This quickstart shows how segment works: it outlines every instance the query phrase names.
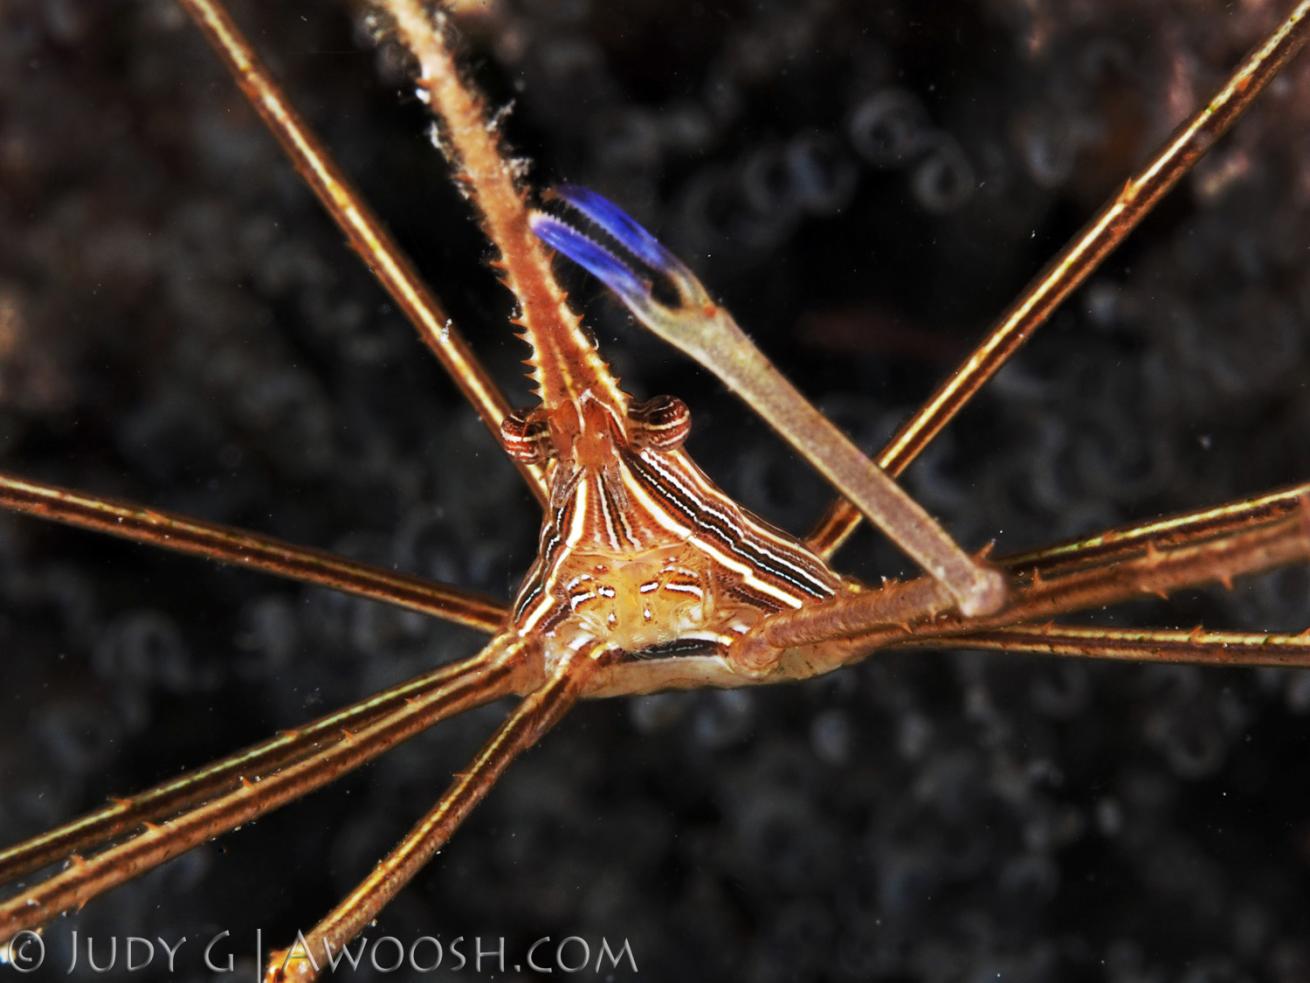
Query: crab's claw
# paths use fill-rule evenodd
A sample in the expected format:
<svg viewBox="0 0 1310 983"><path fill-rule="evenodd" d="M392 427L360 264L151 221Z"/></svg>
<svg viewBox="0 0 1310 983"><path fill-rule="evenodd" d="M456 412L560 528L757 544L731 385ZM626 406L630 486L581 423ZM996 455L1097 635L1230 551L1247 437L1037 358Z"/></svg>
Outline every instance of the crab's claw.
<svg viewBox="0 0 1310 983"><path fill-rule="evenodd" d="M603 281L648 329L695 359L744 400L882 530L886 532L950 593L960 611L969 616L993 613L1005 602L1007 587L1003 575L970 557L933 518L796 390L741 329L727 311L715 304L689 269L622 210L596 193L567 185L556 190L553 197L581 219L577 226L554 214L535 211L530 219L536 235ZM670 288L675 301L662 300L669 292L654 289L655 278Z"/></svg>
<svg viewBox="0 0 1310 983"><path fill-rule="evenodd" d="M591 190L564 184L552 190L550 197L566 206L566 212L581 219L576 225L563 216L540 210L532 212L530 219L532 230L545 243L601 280L629 309L636 318L657 333L667 336L693 320L700 320L712 304L703 286L687 266L618 206ZM669 286L676 301L669 303L656 296L655 279Z"/></svg>

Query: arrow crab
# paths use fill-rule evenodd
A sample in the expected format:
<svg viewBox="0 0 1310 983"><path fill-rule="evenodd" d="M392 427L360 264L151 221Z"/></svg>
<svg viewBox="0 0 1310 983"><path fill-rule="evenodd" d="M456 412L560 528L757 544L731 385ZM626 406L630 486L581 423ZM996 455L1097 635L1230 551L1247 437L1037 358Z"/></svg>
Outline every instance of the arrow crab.
<svg viewBox="0 0 1310 983"><path fill-rule="evenodd" d="M438 864L387 913L389 930L471 935L624 934L654 970L800 978L958 978L974 971L1065 976L1106 965L1123 978L1194 974L1303 975L1306 801L1295 780L1307 688L1295 672L1083 665L1015 655L899 652L794 688L652 696L584 708L510 776ZM1202 42L1171 5L1136 15L1161 29L1143 32L1112 9L1064 22L1048 7L948 14L702 10L664 27L661 9L505 6L460 14L494 105L516 104L501 124L543 181L561 176L619 197L687 261L771 356L867 449L880 447L1042 263L1277 19L1254 7ZM52 4L11 35L8 89L23 92L5 159L11 257L4 324L7 468L52 482L240 525L507 597L535 555L536 517L525 492L365 274L349 269L344 249L183 21L164 5L145 5L125 22ZM1295 147L1305 75L1297 66L1112 259L904 478L961 542L1015 552L1145 518L1220 503L1303 479L1306 188ZM16 839L419 672L473 644L466 634L408 613L8 519L5 839ZM494 723L484 709L444 725L348 781L177 861L77 917L133 934L166 897L169 920L294 932L349 888L432 801ZM235 10L252 35L300 39L262 52L424 269L506 387L523 350L501 330L510 302L481 267L476 227L418 138L425 123L399 45L369 59L340 13ZM734 497L776 524L801 532L820 515L825 487L716 386L626 323L625 311L562 269L625 386L680 395L697 415L690 451ZM1093 624L1295 632L1304 626L1304 571L1295 567L1218 593L1184 594L1093 615ZM866 531L837 560L869 581L915 571Z"/></svg>

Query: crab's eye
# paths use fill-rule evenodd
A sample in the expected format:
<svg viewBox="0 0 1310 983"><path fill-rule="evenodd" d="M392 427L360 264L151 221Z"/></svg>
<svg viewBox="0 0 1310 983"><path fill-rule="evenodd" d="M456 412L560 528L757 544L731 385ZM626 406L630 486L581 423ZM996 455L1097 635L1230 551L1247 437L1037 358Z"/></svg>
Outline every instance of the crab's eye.
<svg viewBox="0 0 1310 983"><path fill-rule="evenodd" d="M500 428L501 440L508 453L517 460L531 464L544 464L553 453L548 423L540 412L535 410L530 412L518 411L512 412L501 421Z"/></svg>
<svg viewBox="0 0 1310 983"><path fill-rule="evenodd" d="M628 414L632 425L632 437L634 445L661 450L672 450L682 445L690 432L691 422L690 410L682 400L671 396L658 396L644 402L632 404Z"/></svg>

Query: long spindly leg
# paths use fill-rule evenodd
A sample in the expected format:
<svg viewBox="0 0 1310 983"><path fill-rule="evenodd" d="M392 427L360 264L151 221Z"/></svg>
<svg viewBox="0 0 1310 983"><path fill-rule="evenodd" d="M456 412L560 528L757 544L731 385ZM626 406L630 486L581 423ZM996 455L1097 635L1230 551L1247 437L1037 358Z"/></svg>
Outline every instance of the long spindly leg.
<svg viewBox="0 0 1310 983"><path fill-rule="evenodd" d="M0 507L142 543L338 590L402 607L492 633L500 629L506 618L506 608L492 598L415 576L403 574L230 527L87 494L0 472Z"/></svg>
<svg viewBox="0 0 1310 983"><path fill-rule="evenodd" d="M307 935L302 935L291 948L271 954L265 980L312 980L361 932L447 841L471 810L482 800L511 762L559 721L579 699L594 671L617 654L607 643L589 643L568 654L540 687L532 691L502 724L466 770L460 774L432 810L419 821L385 859Z"/></svg>
<svg viewBox="0 0 1310 983"><path fill-rule="evenodd" d="M390 707L351 732L334 720L339 737L331 744L268 774L246 772L239 763L229 762L228 778L235 772L237 783L214 796L160 823L146 823L141 832L86 859L70 853L66 869L0 903L0 942L12 938L17 932L40 925L218 835L231 830L331 782L441 720L528 687L538 671L533 659L534 645L510 636L498 636L476 656L456 664L441 684L420 694L407 693L393 700Z"/></svg>
<svg viewBox="0 0 1310 983"><path fill-rule="evenodd" d="M952 646L993 651L1138 662L1173 662L1212 666L1310 667L1310 631L1287 633L1210 631L1198 626L1189 630L1165 629L1125 629L1100 626L1077 626L1047 623L970 631L949 637ZM999 559L997 563L1029 578L1052 578L1095 567L1111 566L1132 556L1141 557L1187 543L1196 544L1241 530L1250 530L1286 519L1310 501L1310 484L1301 484L1233 503L1106 531L1095 536ZM893 647L941 647L943 640L912 638L893 643Z"/></svg>
<svg viewBox="0 0 1310 983"><path fill-rule="evenodd" d="M1165 629L1134 629L1048 624L1026 625L967 632L944 639L908 639L891 647L933 648L952 647L1023 654L1120 661L1176 663L1221 667L1255 667L1310 668L1310 631L1285 633L1208 631L1199 627L1191 630Z"/></svg>
<svg viewBox="0 0 1310 983"><path fill-rule="evenodd" d="M1141 554L1047 578L1033 575L1020 585L1003 611L970 624L949 614L916 630L945 635L1044 620L1070 612L1097 608L1145 596L1165 597L1172 591L1214 583L1229 586L1236 577L1265 571L1280 566L1310 560L1310 506L1304 505L1292 515L1179 545L1147 550ZM883 637L892 638L902 630L898 627L877 630Z"/></svg>
<svg viewBox="0 0 1310 983"><path fill-rule="evenodd" d="M999 557L996 562L1014 573L1045 576L1101 563L1112 562L1123 557L1187 542L1195 542L1233 530L1247 528L1293 514L1310 498L1310 483L1302 483L1249 498L1104 531L1092 536L1069 541L1041 549Z"/></svg>
<svg viewBox="0 0 1310 983"><path fill-rule="evenodd" d="M197 803L237 791L244 782L260 781L263 777L339 742L401 706L456 683L478 669L478 662L461 661L427 672L325 716L275 736L134 795L115 798L97 810L0 851L0 885L78 853L97 848L149 822L157 822L177 815Z"/></svg>
<svg viewBox="0 0 1310 983"><path fill-rule="evenodd" d="M1033 280L994 324L984 339L893 437L876 459L888 474L898 477L921 452L1058 307L1071 292L1081 285L1224 133L1310 37L1310 0L1303 0L1262 44L1254 48L1219 90L1186 121L1180 125L1145 166L1127 182ZM846 540L861 521L860 510L847 501L835 501L806 542L823 557L829 558Z"/></svg>
<svg viewBox="0 0 1310 983"><path fill-rule="evenodd" d="M429 288L423 283L412 264L288 100L218 0L179 0L231 71L239 87L281 145L294 166L394 301L411 321L494 435L510 412L509 403L468 346ZM539 465L515 461L539 500L546 501L545 478Z"/></svg>
<svg viewBox="0 0 1310 983"><path fill-rule="evenodd" d="M1189 536L1159 547L1150 539L1132 554L1048 577L1035 573L1019 579L1004 608L992 615L970 620L950 613L951 600L937 583L925 578L839 598L828 604L779 614L760 625L739 642L735 654L745 668L766 673L788 649L825 645L824 655L811 661L830 668L862 657L879 648L916 639L951 636L1045 620L1068 613L1213 582L1226 584L1238 576L1310 559L1310 503L1302 498L1295 512L1215 532L1200 526Z"/></svg>

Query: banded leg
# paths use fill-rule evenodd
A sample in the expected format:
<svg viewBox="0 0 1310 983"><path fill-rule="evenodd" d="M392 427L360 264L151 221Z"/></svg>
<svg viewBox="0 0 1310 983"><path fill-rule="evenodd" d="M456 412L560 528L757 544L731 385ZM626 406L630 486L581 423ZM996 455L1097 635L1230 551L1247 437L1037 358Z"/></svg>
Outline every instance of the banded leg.
<svg viewBox="0 0 1310 983"><path fill-rule="evenodd" d="M533 647L517 639L500 636L477 655L452 667L456 672L440 686L419 696L408 696L355 732L345 731L337 742L255 782L239 780L238 786L157 825L145 822L142 832L87 859L71 853L68 868L0 903L0 943L23 929L36 928L54 918L204 842L322 787L443 719L519 690L533 674Z"/></svg>
<svg viewBox="0 0 1310 983"><path fill-rule="evenodd" d="M350 895L343 899L307 936L301 936L291 948L270 955L266 981L311 980L359 934L436 853L483 798L513 760L555 725L579 699L594 671L617 655L607 644L591 644L566 656L546 682L526 697L432 809Z"/></svg>
<svg viewBox="0 0 1310 983"><path fill-rule="evenodd" d="M1074 290L1081 285L1230 127L1310 37L1310 2L1301 0L1282 24L1262 43L1253 50L1219 90L1170 136L1163 147L1150 159L1034 279L992 327L985 339L899 430L876 459L889 476L898 477ZM846 541L862 519L859 508L841 499L833 504L806 542L826 560Z"/></svg>

